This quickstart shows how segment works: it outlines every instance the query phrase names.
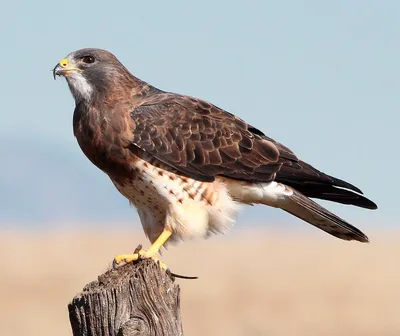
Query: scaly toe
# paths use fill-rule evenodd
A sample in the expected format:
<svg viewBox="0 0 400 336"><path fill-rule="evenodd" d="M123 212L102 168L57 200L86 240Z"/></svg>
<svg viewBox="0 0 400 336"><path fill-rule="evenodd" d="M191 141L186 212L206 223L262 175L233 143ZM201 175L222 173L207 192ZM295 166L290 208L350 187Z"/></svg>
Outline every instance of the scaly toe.
<svg viewBox="0 0 400 336"><path fill-rule="evenodd" d="M139 253L134 253L136 254L131 254L119 255L115 256L114 260L113 261L113 265L114 267L118 267L126 264L127 263L128 263L139 260L141 258L141 254Z"/></svg>
<svg viewBox="0 0 400 336"><path fill-rule="evenodd" d="M136 248L133 254L118 255L114 257L113 264L113 268L117 268L122 266L128 263L140 260L141 259L151 259L163 269L166 270L168 269L167 265L158 259L158 257L151 253L149 253L145 250L141 249L141 245L140 247Z"/></svg>

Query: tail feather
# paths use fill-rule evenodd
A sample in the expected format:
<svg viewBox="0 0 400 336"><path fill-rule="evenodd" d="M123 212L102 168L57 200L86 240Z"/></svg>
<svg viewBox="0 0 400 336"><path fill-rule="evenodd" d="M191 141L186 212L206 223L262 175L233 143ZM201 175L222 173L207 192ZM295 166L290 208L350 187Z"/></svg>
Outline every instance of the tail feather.
<svg viewBox="0 0 400 336"><path fill-rule="evenodd" d="M285 200L279 202L279 207L289 213L336 237L345 240L356 240L362 242L369 242L368 237L363 232L329 211L294 189L290 188L293 193L290 196L288 192Z"/></svg>
<svg viewBox="0 0 400 336"><path fill-rule="evenodd" d="M343 204L352 205L372 210L377 209L377 205L375 203L364 196L356 193L351 190L342 189L332 185L322 185L317 184L297 185L292 183L290 186L299 192L310 198L316 198L326 200Z"/></svg>
<svg viewBox="0 0 400 336"><path fill-rule="evenodd" d="M227 185L230 196L237 202L248 204L258 203L282 209L287 212L338 238L346 240L356 240L362 242L369 242L368 237L358 229L329 211L300 192L287 185L273 181L268 183L257 183L239 182L234 180L226 179L224 181Z"/></svg>
<svg viewBox="0 0 400 336"><path fill-rule="evenodd" d="M276 175L275 181L291 187L308 197L320 199L351 205L357 206L369 209L377 209L377 205L366 197L362 196L362 191L358 188L350 183L335 177L326 174L316 169L304 161L293 162L289 161L284 163Z"/></svg>

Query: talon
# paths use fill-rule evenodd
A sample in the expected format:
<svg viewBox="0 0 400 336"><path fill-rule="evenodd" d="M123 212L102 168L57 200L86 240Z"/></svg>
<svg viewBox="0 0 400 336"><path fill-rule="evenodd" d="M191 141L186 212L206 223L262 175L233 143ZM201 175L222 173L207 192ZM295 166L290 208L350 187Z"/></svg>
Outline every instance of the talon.
<svg viewBox="0 0 400 336"><path fill-rule="evenodd" d="M138 245L133 254L117 255L114 259L113 264L114 268L118 267L122 262L127 263L133 262L142 259L146 259L150 258L156 262L159 266L165 270L168 269L167 265L159 260L156 256L162 246L170 236L172 234L170 231L164 230L154 243L151 246L147 251L142 249L142 244Z"/></svg>
<svg viewBox="0 0 400 336"><path fill-rule="evenodd" d="M141 249L138 248L142 246L140 245L136 248L134 253L132 254L119 255L115 256L113 263L116 266L121 266L121 264L124 264L145 259L151 259L158 264L159 264L159 266L165 270L169 269L168 268L166 264L158 259L157 256L154 255L145 250Z"/></svg>
<svg viewBox="0 0 400 336"><path fill-rule="evenodd" d="M133 253L135 254L139 254L139 253L142 249L142 244L139 244L136 248Z"/></svg>
<svg viewBox="0 0 400 336"><path fill-rule="evenodd" d="M115 256L114 261L113 263L116 265L120 265L122 262L123 264L139 260L141 257L141 255L137 253L134 254L130 254L120 255Z"/></svg>
<svg viewBox="0 0 400 336"><path fill-rule="evenodd" d="M123 260L122 255L117 255L116 257L115 255L114 262L115 264L119 265Z"/></svg>

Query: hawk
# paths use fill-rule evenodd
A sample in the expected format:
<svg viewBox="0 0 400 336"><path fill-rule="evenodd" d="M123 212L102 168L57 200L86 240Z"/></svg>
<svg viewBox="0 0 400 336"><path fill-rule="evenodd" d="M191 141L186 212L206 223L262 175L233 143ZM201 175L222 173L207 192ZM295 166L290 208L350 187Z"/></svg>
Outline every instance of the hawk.
<svg viewBox="0 0 400 336"><path fill-rule="evenodd" d="M174 242L192 237L221 233L231 226L241 205L263 204L281 209L340 239L368 242L368 237L358 229L312 200L314 198L376 210L376 204L362 195L361 190L349 183L321 172L297 157L291 150L240 118L204 100L161 90L132 75L124 65L111 53L105 50L88 48L72 52L58 63L53 70L53 76L64 76L74 99L73 130L80 147L89 160L109 177L117 189L136 207L145 233L152 244L148 250L138 248L135 253L115 256L115 263L129 262L142 258L154 258L167 242Z"/></svg>

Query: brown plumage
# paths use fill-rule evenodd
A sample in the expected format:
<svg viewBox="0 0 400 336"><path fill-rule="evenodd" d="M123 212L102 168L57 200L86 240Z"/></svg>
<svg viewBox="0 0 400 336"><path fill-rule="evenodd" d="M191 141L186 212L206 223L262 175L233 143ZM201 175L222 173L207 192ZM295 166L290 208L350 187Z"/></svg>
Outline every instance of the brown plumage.
<svg viewBox="0 0 400 336"><path fill-rule="evenodd" d="M339 238L350 240L368 241L367 237L359 230L312 201L308 197L316 198L373 209L377 208L373 202L361 195L361 191L351 184L323 173L297 158L293 152L236 116L210 103L195 98L162 91L136 78L109 52L97 49L83 49L72 53L55 67L54 74L65 76L76 103L74 114L74 133L82 150L89 159L109 176L120 192L137 207L145 232L153 243L164 229L172 232L171 240L222 231L232 223L238 204L260 203L280 208Z"/></svg>

